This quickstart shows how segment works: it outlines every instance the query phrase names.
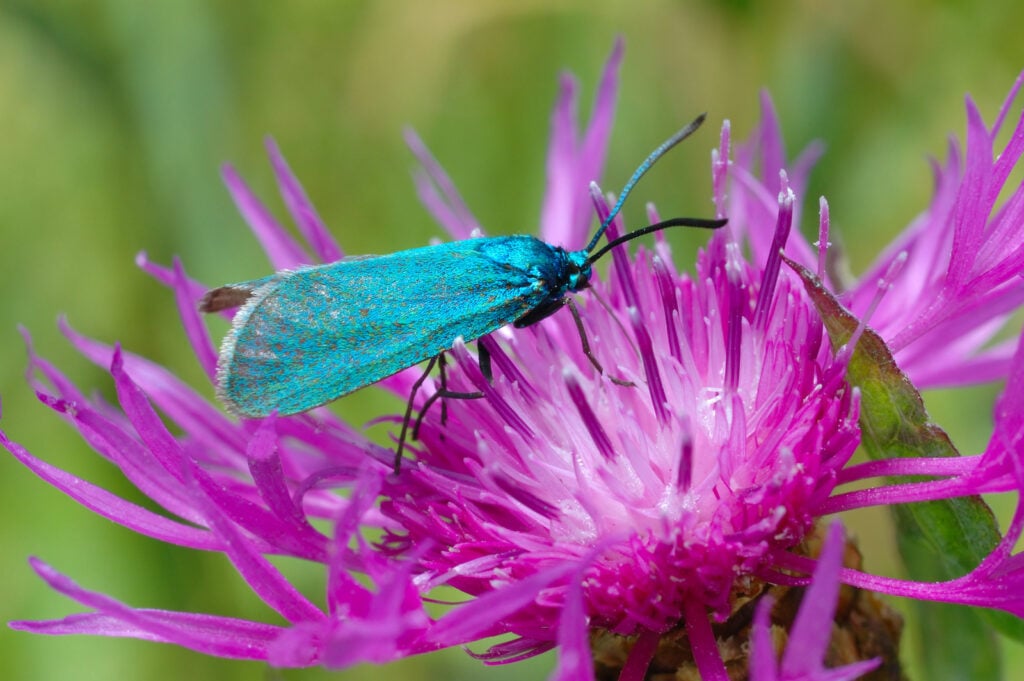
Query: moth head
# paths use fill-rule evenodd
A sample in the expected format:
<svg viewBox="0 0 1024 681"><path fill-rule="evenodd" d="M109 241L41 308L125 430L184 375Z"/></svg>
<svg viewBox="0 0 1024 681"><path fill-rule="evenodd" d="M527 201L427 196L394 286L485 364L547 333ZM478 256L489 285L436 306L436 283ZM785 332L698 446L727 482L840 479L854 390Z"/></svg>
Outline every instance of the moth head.
<svg viewBox="0 0 1024 681"><path fill-rule="evenodd" d="M592 273L591 264L589 258L589 254L585 251L573 251L567 253L567 289L571 291L580 291L589 287Z"/></svg>

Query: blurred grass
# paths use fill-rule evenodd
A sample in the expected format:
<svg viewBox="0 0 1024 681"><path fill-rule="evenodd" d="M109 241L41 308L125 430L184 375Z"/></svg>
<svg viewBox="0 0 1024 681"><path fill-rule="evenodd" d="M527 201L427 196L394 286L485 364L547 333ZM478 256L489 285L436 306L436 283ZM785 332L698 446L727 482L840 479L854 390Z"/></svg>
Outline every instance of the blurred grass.
<svg viewBox="0 0 1024 681"><path fill-rule="evenodd" d="M944 154L947 134L963 134L963 93L971 92L989 122L1024 62L1019 36L1024 6L1015 0L986 3L983 11L966 2L723 2L434 1L254 3L0 0L0 128L4 133L0 188L0 389L4 429L35 453L133 499L133 492L35 399L23 379L25 359L16 324L31 328L39 350L84 387L110 395L109 379L69 351L52 322L63 311L80 331L158 360L200 386L203 379L188 351L169 294L133 267L139 250L163 264L179 254L192 275L212 284L263 275L268 266L219 182L219 165L229 159L283 219L261 140L273 134L348 253L386 252L419 245L440 233L417 203L408 177L412 161L401 140L401 126L412 124L435 151L490 234L533 230L539 210L549 115L559 71L568 67L584 81L581 105L587 111L599 70L617 33L628 41L617 120L604 186L615 190L650 147L700 110L710 111L711 128L676 152L638 189L632 211L655 197L663 215L708 213L707 155L722 117L742 139L757 119L757 90L768 87L778 107L791 155L817 137L829 146L810 187L808 218L822 192L856 270L926 203L932 183L925 156ZM38 554L87 585L134 604L265 618L269 616L221 559L158 545L88 514L4 456L0 458L4 591L1 619L61 616L70 605L33 578L24 557ZM36 637L0 629L0 669L16 679L194 678L379 678L380 670L266 672L261 665L209 659L171 647L131 641ZM966 453L984 446L993 389L980 389L967 404L956 394L929 396L930 407ZM471 679L486 673L460 652L450 651L389 667L386 673L407 678ZM884 518L865 514L851 520L873 568L892 574L891 541ZM365 390L337 407L357 423L396 406ZM552 662L545 658L533 666L486 670L488 677L542 677ZM296 565L296 579L310 595L321 591L318 570Z"/></svg>

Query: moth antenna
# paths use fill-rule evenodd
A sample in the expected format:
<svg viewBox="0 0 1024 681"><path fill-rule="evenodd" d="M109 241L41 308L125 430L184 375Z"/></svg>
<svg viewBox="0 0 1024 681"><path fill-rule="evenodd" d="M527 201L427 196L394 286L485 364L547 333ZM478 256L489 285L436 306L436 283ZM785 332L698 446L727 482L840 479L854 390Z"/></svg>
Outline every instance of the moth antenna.
<svg viewBox="0 0 1024 681"><path fill-rule="evenodd" d="M707 114L702 113L690 123L681 129L660 145L638 166L633 175L623 188L616 203L607 217L602 223L585 250L591 252L610 224L618 214L631 191L647 171L668 151L695 132L703 123Z"/></svg>
<svg viewBox="0 0 1024 681"><path fill-rule="evenodd" d="M670 219L641 228L612 240L596 252L589 255L585 263L586 267L591 265L607 253L617 246L650 233L677 226L691 227L709 229L717 229L727 224L728 219L715 219L687 218L683 217Z"/></svg>

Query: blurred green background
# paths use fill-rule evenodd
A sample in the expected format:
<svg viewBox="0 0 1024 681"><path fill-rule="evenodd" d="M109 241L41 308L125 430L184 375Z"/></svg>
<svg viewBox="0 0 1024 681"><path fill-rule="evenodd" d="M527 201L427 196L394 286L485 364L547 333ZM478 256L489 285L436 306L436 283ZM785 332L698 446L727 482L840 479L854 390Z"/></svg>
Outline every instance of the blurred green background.
<svg viewBox="0 0 1024 681"><path fill-rule="evenodd" d="M964 131L963 93L971 92L989 122L1024 62L1022 2L676 2L437 0L256 2L4 1L0 1L0 127L4 139L0 177L0 383L4 430L36 454L135 500L138 496L33 396L23 379L25 355L16 324L31 328L38 349L87 389L111 395L109 378L70 351L54 324L63 312L80 331L146 355L202 385L168 293L132 265L140 249L162 264L179 254L192 275L210 284L262 276L269 267L220 183L218 166L229 159L283 218L261 141L273 134L333 231L349 253L386 252L423 244L441 233L418 204L408 176L413 162L401 139L402 125L413 125L440 159L490 234L534 230L539 212L548 126L559 71L569 68L583 80L582 109L588 110L597 76L617 33L627 40L620 101L604 186L616 190L643 155L684 121L707 109L711 126L664 162L639 189L632 210L656 198L663 215L710 215L708 156L722 118L731 118L735 135L744 139L757 119L758 89L768 87L778 105L791 155L817 137L829 147L811 185L809 219L818 193L828 195L835 224L858 269L924 206L932 186L926 155L944 153L947 135ZM2 619L55 617L74 607L34 578L24 559L37 554L86 585L134 604L266 619L271 617L219 556L199 555L136 536L79 508L5 456L0 456ZM10 679L226 679L543 678L553 661L488 670L456 650L402 662L386 669L268 671L261 664L214 660L172 647L126 640L37 637L0 628L0 671ZM985 446L993 387L929 397L932 412L966 453ZM872 570L895 573L890 532L882 515L851 518ZM396 406L367 390L337 406L357 422ZM321 574L314 567L287 565L308 594L319 594Z"/></svg>

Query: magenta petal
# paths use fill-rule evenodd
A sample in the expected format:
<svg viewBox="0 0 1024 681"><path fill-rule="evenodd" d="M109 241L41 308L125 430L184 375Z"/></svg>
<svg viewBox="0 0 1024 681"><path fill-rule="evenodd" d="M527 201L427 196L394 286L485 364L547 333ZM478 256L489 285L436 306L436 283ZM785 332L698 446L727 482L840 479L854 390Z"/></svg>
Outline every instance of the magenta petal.
<svg viewBox="0 0 1024 681"><path fill-rule="evenodd" d="M844 533L841 523L833 522L828 529L811 584L807 589L789 637L789 642L782 660L781 671L784 678L797 677L801 674L808 674L819 668L831 636L831 624L837 603L839 588L838 574L841 567L844 548Z"/></svg>
<svg viewBox="0 0 1024 681"><path fill-rule="evenodd" d="M40 399L54 410L70 418L84 440L102 456L117 466L134 485L151 499L172 513L192 522L196 522L200 519L192 507L183 488L157 461L148 450L118 424L107 418L85 404L76 404L40 393Z"/></svg>
<svg viewBox="0 0 1024 681"><path fill-rule="evenodd" d="M563 578L579 568L571 562L542 570L527 578L496 589L454 609L437 621L427 634L427 640L443 647L463 644L488 635L495 630L495 626L505 617L529 605L537 599L543 588Z"/></svg>
<svg viewBox="0 0 1024 681"><path fill-rule="evenodd" d="M252 192L230 164L222 168L223 179L236 204L238 209L254 234L262 245L270 260L271 264L275 270L290 268L312 263L312 259L275 219L262 203Z"/></svg>
<svg viewBox="0 0 1024 681"><path fill-rule="evenodd" d="M995 408L995 429L973 477L984 490L996 487L1017 491L1021 488L1017 470L1020 465L1021 455L1024 451L1024 335L1022 333L1008 373L1006 387L998 399Z"/></svg>
<svg viewBox="0 0 1024 681"><path fill-rule="evenodd" d="M825 669L823 662L832 634L832 624L839 595L839 577L845 545L843 529L840 523L836 522L829 527L811 582L802 599L799 611L789 635L781 665L777 667L771 639L771 624L769 616L774 601L767 597L757 606L751 636L751 681L851 681L876 668L881 664L881 659L868 660L833 669Z"/></svg>
<svg viewBox="0 0 1024 681"><path fill-rule="evenodd" d="M607 150L612 131L619 87L619 73L624 53L624 38L618 36L604 67L592 109L590 121L583 136L580 150L581 186L590 181L599 181L604 167ZM584 216L576 216L576 221L584 230L588 221L585 214L589 212L583 207ZM579 235L584 241L589 235L585 232ZM585 199L578 201L583 206L587 205Z"/></svg>
<svg viewBox="0 0 1024 681"><path fill-rule="evenodd" d="M769 192L777 193L781 190L778 179L780 171L785 170L785 163L784 142L781 128L776 109L770 95L767 90L762 90L760 94L760 101L761 115L759 128L757 134L757 142L760 152L763 177Z"/></svg>
<svg viewBox="0 0 1024 681"><path fill-rule="evenodd" d="M969 98L967 102L968 121L966 173L954 206L954 235L948 273L948 282L954 286L963 285L966 281L983 237L982 230L985 220L970 219L979 212L980 204L987 190L989 179L992 154L992 145L980 113Z"/></svg>
<svg viewBox="0 0 1024 681"><path fill-rule="evenodd" d="M380 493L382 481L371 474L366 474L352 487L353 493L349 504L336 521L333 548L336 557L347 552L354 539L360 553L372 561L373 557L366 549L359 536L359 528L362 517L370 509ZM332 617L350 613L361 615L369 610L372 597L370 591L351 574L341 560L336 558L327 564L327 602L329 611ZM387 559L383 559L381 568L372 577L386 577ZM375 565L371 561L370 568Z"/></svg>
<svg viewBox="0 0 1024 681"><path fill-rule="evenodd" d="M771 633L771 626L770 613L775 604L774 600L770 595L766 595L762 599L755 611L751 631L751 642L750 665L751 681L779 681L779 676Z"/></svg>
<svg viewBox="0 0 1024 681"><path fill-rule="evenodd" d="M332 262L342 258L343 252L323 222L302 186L292 172L273 138L267 138L265 144L275 173L282 198L296 225L321 262Z"/></svg>
<svg viewBox="0 0 1024 681"><path fill-rule="evenodd" d="M278 627L241 620L189 613L135 609L107 596L86 590L38 559L30 559L31 566L52 588L82 604L97 610L98 614L74 615L60 621L11 623L14 628L54 634L85 633L99 635L124 636L172 643L204 653L246 659L265 659L265 646L283 631Z"/></svg>
<svg viewBox="0 0 1024 681"><path fill-rule="evenodd" d="M547 179L547 191L544 198L540 221L542 238L549 243L565 244L571 228L574 214L573 196L576 190L574 166L576 147L576 101L578 85L572 75L564 74L560 77L558 99L552 113L550 138L546 165Z"/></svg>
<svg viewBox="0 0 1024 681"><path fill-rule="evenodd" d="M226 553L240 574L256 594L269 606L290 622L321 621L325 615L298 591L268 560L261 555L259 547L241 533L214 502L204 494L197 484L194 488L192 497L197 508L204 516L209 527L226 545ZM202 472L193 465L189 472L197 478Z"/></svg>
<svg viewBox="0 0 1024 681"><path fill-rule="evenodd" d="M704 605L695 601L685 604L685 627L692 651L695 664L703 681L728 681L729 677L717 645L715 637Z"/></svg>
<svg viewBox="0 0 1024 681"><path fill-rule="evenodd" d="M382 663L410 655L437 649L436 645L421 640L421 633L429 626L429 619L422 607L421 594L416 590L408 573L393 569L387 580L378 584L378 589L369 602L367 611L361 617L350 617L332 627L331 635L325 642L323 654L324 665L329 668L341 668L362 662Z"/></svg>
<svg viewBox="0 0 1024 681"><path fill-rule="evenodd" d="M983 204L986 215L990 214L995 206L1000 192L1019 162L1024 151L1024 110L1017 123L1006 146L998 155L992 167L992 178L988 193ZM993 131L990 138L994 138L996 133Z"/></svg>
<svg viewBox="0 0 1024 681"><path fill-rule="evenodd" d="M302 511L289 492L283 472L282 464L278 451L276 424L276 417L272 416L262 420L256 432L250 440L247 453L250 471L259 494L268 507L277 517L291 526L294 531L318 539L326 539L311 526Z"/></svg>
<svg viewBox="0 0 1024 681"><path fill-rule="evenodd" d="M993 439L1001 438L1010 441L1020 438L1024 433L1024 333L1017 342L1017 350L1013 357L1007 379L1005 389L997 401L995 411L996 429Z"/></svg>
<svg viewBox="0 0 1024 681"><path fill-rule="evenodd" d="M209 379L213 380L216 374L217 354L206 328L199 314L197 306L199 299L194 293L179 258L174 258L173 264L174 274L173 288L176 302L186 335L201 366Z"/></svg>
<svg viewBox="0 0 1024 681"><path fill-rule="evenodd" d="M183 285L175 269L161 266L154 263L149 260L145 251L138 253L135 260L136 266L167 287L174 289L180 285L182 298L197 301L204 295L208 287L197 281L186 276L183 277ZM233 311L222 311L222 315L229 319L232 315Z"/></svg>
<svg viewBox="0 0 1024 681"><path fill-rule="evenodd" d="M725 217L726 188L729 174L732 138L731 133L731 123L727 118L722 124L719 135L719 146L712 150L711 162L712 184L712 190L716 209L715 218ZM733 229L727 226L726 229Z"/></svg>
<svg viewBox="0 0 1024 681"><path fill-rule="evenodd" d="M326 539L310 526L297 530L293 523L276 516L270 511L248 497L249 489L244 487L241 493L232 492L223 482L216 480L200 468L193 466L191 472L206 498L229 520L269 545L273 551L322 562L326 556ZM267 552L262 541L250 541L260 553Z"/></svg>
<svg viewBox="0 0 1024 681"><path fill-rule="evenodd" d="M145 445L162 467L168 473L179 483L185 479L185 457L178 442L171 434L152 408L145 396L124 370L122 353L119 345L115 347L110 371L116 387L120 406Z"/></svg>
<svg viewBox="0 0 1024 681"><path fill-rule="evenodd" d="M175 258L173 269L164 268L148 261L145 252L140 252L136 258L136 264L145 272L174 291L175 299L183 325L200 365L211 379L215 376L216 370L217 352L198 313L197 304L208 288L188 277L180 263L179 259ZM223 310L220 315L229 318L234 311Z"/></svg>
<svg viewBox="0 0 1024 681"><path fill-rule="evenodd" d="M558 625L558 662L548 681L592 681L594 677L594 668L581 584L580 575L570 581Z"/></svg>
<svg viewBox="0 0 1024 681"><path fill-rule="evenodd" d="M1002 105L994 123L992 131L993 135L998 135L1010 111L1014 101L1024 85L1024 71L1021 71L1017 77Z"/></svg>
<svg viewBox="0 0 1024 681"><path fill-rule="evenodd" d="M796 158L790 162L786 170L792 190L798 196L807 196L807 188L811 171L825 153L825 145L819 141L814 141L804 148Z"/></svg>
<svg viewBox="0 0 1024 681"><path fill-rule="evenodd" d="M923 366L915 371L914 378L918 385L961 387L1002 380L1006 378L1011 364L1012 343L1005 343L987 350L965 360L961 357L951 357L942 359L940 353L934 353L935 361Z"/></svg>
<svg viewBox="0 0 1024 681"><path fill-rule="evenodd" d="M51 388L58 395L71 402L78 403L85 403L89 401L68 378L52 364L36 353L33 344L31 336L27 329L19 326L19 331L23 338L28 355L28 366L26 372L26 380L37 394L50 392ZM36 376L37 372L42 375L43 381Z"/></svg>
<svg viewBox="0 0 1024 681"><path fill-rule="evenodd" d="M417 564L414 556L407 560L389 559L374 553L357 535L361 519L372 507L378 497L382 481L380 474L366 473L354 487L350 504L336 524L335 556L344 555L354 538L360 560L376 588L371 591L357 581L336 557L329 566L328 600L332 617L318 636L323 642L323 664L329 668L340 668L361 662L383 663L404 656L435 649L435 645L424 642L421 636L431 622L424 609L420 591L414 583L412 574Z"/></svg>
<svg viewBox="0 0 1024 681"><path fill-rule="evenodd" d="M408 128L404 131L406 143L419 161L421 169L413 176L421 201L438 223L455 239L465 239L482 234L482 228L458 192L450 178L419 137L412 129Z"/></svg>
<svg viewBox="0 0 1024 681"><path fill-rule="evenodd" d="M647 673L654 656L657 651L661 636L659 632L647 631L639 635L635 644L629 652L629 656L620 675L619 681L643 681L648 677Z"/></svg>
<svg viewBox="0 0 1024 681"><path fill-rule="evenodd" d="M787 173L789 185L795 195L803 200L810 171L824 150L819 142L812 143L794 161L786 162L783 136L775 107L767 91L762 91L760 98L761 121L752 141L738 147L736 165L732 170L734 177L745 184L744 191L734 193L728 215L735 229L744 226L753 249L755 260L762 261L771 255L765 249L772 234L768 229L750 229L756 225L767 226L766 217L774 215L774 205L785 190L779 173ZM787 254L801 264L813 267L816 255L799 230L795 230L787 249ZM800 224L800 204L796 203L793 208L795 224ZM754 179L754 169L760 162L759 181Z"/></svg>
<svg viewBox="0 0 1024 681"><path fill-rule="evenodd" d="M0 443L24 465L41 478L87 508L101 516L141 534L169 543L194 548L198 550L223 550L223 544L208 531L177 522L126 501L107 491L36 458L18 444L8 439L5 433L0 429Z"/></svg>
<svg viewBox="0 0 1024 681"><path fill-rule="evenodd" d="M559 98L552 115L551 134L547 159L547 189L542 207L540 235L545 241L568 248L579 248L588 242L592 216L586 188L590 182L600 180L610 137L618 90L618 74L624 49L623 39L618 38L604 68L587 128L580 140L577 125L576 96L578 87L574 78L568 75L561 77Z"/></svg>
<svg viewBox="0 0 1024 681"><path fill-rule="evenodd" d="M244 451L243 434L237 430L224 414L164 367L131 353L124 353L123 361L126 369L131 373L133 380L160 409L183 430L199 442L213 446L210 450L222 453L226 451ZM61 319L60 330L86 358L105 369L110 367L114 351L111 347L78 334L65 321Z"/></svg>
<svg viewBox="0 0 1024 681"><path fill-rule="evenodd" d="M284 632L281 628L260 623L202 614L144 609L131 609L138 616L122 618L115 615L93 613L73 614L59 620L33 621L11 621L11 629L46 635L72 635L81 634L136 639L181 645L204 654L227 658L263 660L267 659L266 646ZM162 635L150 630L177 631L181 634ZM289 666L307 666L311 660L307 657L304 661L298 661ZM125 619L135 620L138 624L128 623Z"/></svg>
<svg viewBox="0 0 1024 681"><path fill-rule="evenodd" d="M736 165L731 170L733 189L730 198L728 214L730 221L729 228L746 236L753 254L753 259L758 262L764 262L768 259L778 213L778 194L773 194L751 173L745 167Z"/></svg>

